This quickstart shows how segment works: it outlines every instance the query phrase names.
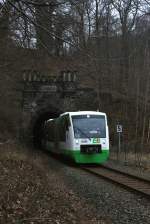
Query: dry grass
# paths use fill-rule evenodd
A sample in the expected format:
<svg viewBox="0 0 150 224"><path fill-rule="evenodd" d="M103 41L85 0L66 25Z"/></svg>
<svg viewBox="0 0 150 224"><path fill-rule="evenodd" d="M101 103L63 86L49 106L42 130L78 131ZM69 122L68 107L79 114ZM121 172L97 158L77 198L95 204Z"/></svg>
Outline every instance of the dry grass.
<svg viewBox="0 0 150 224"><path fill-rule="evenodd" d="M111 152L110 155L110 159L115 160L126 163L129 165L127 166L132 166L132 167L134 166L144 170L150 170L150 152L146 154L147 153L138 152L134 153L136 152L125 152L127 153L123 152L118 153L116 152Z"/></svg>

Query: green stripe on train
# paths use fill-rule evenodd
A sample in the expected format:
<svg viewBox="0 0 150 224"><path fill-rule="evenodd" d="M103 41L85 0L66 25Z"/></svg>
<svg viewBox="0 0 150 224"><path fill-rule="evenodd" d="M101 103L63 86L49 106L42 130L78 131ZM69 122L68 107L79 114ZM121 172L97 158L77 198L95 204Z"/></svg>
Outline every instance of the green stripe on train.
<svg viewBox="0 0 150 224"><path fill-rule="evenodd" d="M107 160L109 156L109 150L102 150L102 152L101 153L91 154L84 154L79 151L73 150L65 150L64 148L63 153L64 155L65 153L65 155L70 157L74 160L75 160L76 163L95 163L99 164Z"/></svg>
<svg viewBox="0 0 150 224"><path fill-rule="evenodd" d="M99 164L107 160L109 156L109 150L107 149L103 149L101 153L91 154L84 154L80 152L80 150L67 149L63 149L56 151L57 150L53 148L54 146L48 143L46 148L47 148L48 151L53 151L51 152L56 153L63 154L71 158L77 163L92 163Z"/></svg>

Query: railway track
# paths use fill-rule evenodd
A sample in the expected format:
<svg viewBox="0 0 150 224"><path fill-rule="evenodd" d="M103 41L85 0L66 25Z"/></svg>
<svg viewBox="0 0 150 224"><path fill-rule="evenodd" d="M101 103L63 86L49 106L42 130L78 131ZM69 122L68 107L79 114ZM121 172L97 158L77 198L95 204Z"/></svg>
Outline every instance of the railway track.
<svg viewBox="0 0 150 224"><path fill-rule="evenodd" d="M105 166L102 165L98 167L83 167L81 168L87 172L88 172L97 176L105 179L121 186L133 192L141 194L150 199L150 180L147 180L141 177L140 177L127 173Z"/></svg>

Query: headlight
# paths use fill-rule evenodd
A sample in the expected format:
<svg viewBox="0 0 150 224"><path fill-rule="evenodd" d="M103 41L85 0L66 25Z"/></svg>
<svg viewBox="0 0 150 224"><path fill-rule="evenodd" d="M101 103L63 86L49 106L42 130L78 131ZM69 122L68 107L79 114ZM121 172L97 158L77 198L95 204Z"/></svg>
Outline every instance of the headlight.
<svg viewBox="0 0 150 224"><path fill-rule="evenodd" d="M77 138L75 141L76 144L79 144L79 140Z"/></svg>

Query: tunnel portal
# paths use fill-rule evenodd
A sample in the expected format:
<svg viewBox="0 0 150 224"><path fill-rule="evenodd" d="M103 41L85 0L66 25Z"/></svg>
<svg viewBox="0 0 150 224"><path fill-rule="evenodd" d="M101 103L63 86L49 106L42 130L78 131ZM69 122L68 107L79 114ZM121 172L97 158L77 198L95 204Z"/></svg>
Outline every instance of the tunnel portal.
<svg viewBox="0 0 150 224"><path fill-rule="evenodd" d="M22 88L22 92L20 124L19 132L20 140L28 144L28 143L33 145L37 147L41 147L41 141L43 133L43 126L45 121L49 119L58 117L62 113L66 111L87 110L91 109L92 110L94 109L93 102L89 108L89 98L92 103L94 97L92 89L78 87L77 76L75 71L69 72L71 71L64 71L57 75L53 75L47 76L35 71L34 72L29 70L23 73ZM85 100L85 96L87 100Z"/></svg>
<svg viewBox="0 0 150 224"><path fill-rule="evenodd" d="M30 71L25 71L23 75L22 87L23 91L22 92L22 110L21 117L20 134L20 138L25 142L30 144L30 143L37 147L41 147L41 141L43 133L43 126L45 121L49 119L58 117L62 113L65 111L76 110L76 103L75 97L77 92L76 77L76 72L74 71L70 72L70 71L59 72L61 73L57 75L52 75L48 76L35 71L34 72Z"/></svg>

